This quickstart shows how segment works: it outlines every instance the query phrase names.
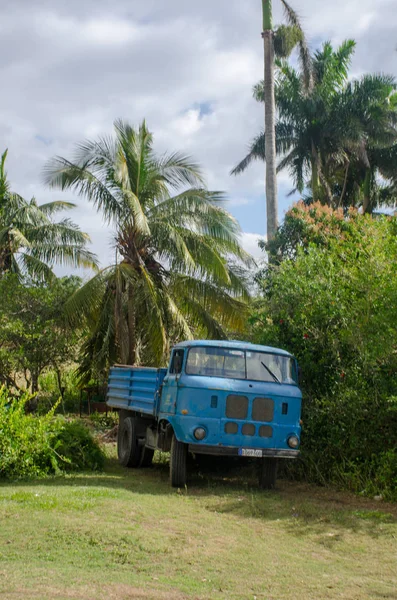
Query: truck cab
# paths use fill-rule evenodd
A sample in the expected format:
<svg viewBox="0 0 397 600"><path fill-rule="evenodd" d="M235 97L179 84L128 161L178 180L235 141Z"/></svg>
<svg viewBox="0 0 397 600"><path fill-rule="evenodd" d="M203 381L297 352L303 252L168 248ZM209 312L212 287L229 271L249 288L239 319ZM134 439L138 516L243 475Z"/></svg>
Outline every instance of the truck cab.
<svg viewBox="0 0 397 600"><path fill-rule="evenodd" d="M296 458L299 452L300 432L301 392L298 385L298 368L295 358L285 350L238 341L216 341L196 340L179 343L172 350L168 369L146 369L129 367L130 377L128 407L117 405L112 379L117 368L110 374L108 404L121 409L119 435L119 457L123 463L123 448L129 450L130 436L125 437L125 418L134 418L135 444L143 456L151 457L156 448L171 452L170 475L172 485L179 487L186 485L187 453L226 456L253 457L259 459L259 483L262 488L271 488L275 486L278 458ZM148 393L148 406L142 405L142 392ZM151 389L143 380L152 379Z"/></svg>

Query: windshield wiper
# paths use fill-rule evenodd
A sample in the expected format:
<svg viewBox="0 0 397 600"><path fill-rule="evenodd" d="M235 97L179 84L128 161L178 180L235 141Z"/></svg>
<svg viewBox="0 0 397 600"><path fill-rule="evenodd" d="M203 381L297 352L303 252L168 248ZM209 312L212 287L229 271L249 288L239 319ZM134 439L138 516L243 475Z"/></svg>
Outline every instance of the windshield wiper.
<svg viewBox="0 0 397 600"><path fill-rule="evenodd" d="M280 380L271 370L262 360L261 363L263 367L264 367L277 383L281 384L281 382Z"/></svg>

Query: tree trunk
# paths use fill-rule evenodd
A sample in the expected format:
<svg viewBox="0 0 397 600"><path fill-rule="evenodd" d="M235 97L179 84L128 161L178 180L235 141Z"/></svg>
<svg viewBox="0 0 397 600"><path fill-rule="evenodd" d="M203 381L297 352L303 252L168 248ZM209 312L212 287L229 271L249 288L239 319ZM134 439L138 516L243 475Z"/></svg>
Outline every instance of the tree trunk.
<svg viewBox="0 0 397 600"><path fill-rule="evenodd" d="M28 401L25 408L27 413L32 413L36 411L37 407L37 399L38 385L38 381L39 373L35 371L31 373L31 392L32 396Z"/></svg>
<svg viewBox="0 0 397 600"><path fill-rule="evenodd" d="M58 367L55 369L56 373L58 386L61 398L61 403L63 414L65 414L64 400L64 396L65 388L62 384L62 378L60 369Z"/></svg>
<svg viewBox="0 0 397 600"><path fill-rule="evenodd" d="M128 342L129 346L128 357L128 364L134 366L136 362L136 319L134 303L134 298L132 286L130 283L128 286Z"/></svg>
<svg viewBox="0 0 397 600"><path fill-rule="evenodd" d="M38 391L38 373L34 372L32 373L31 382L31 386L32 394L36 394Z"/></svg>
<svg viewBox="0 0 397 600"><path fill-rule="evenodd" d="M274 70L274 41L272 27L272 7L271 0L262 0L263 14L263 31L262 35L264 42L264 89L265 111L265 149L266 171L266 197L267 219L267 237L269 241L275 236L278 225L278 205L277 192L276 159L275 122Z"/></svg>
<svg viewBox="0 0 397 600"><path fill-rule="evenodd" d="M362 206L363 210L363 214L370 213L371 213L371 170L367 168L366 172L363 189L364 195L363 204Z"/></svg>
<svg viewBox="0 0 397 600"><path fill-rule="evenodd" d="M319 178L316 159L313 157L311 161L312 165L312 191L313 201L316 202L320 199L319 196L319 186L320 188Z"/></svg>

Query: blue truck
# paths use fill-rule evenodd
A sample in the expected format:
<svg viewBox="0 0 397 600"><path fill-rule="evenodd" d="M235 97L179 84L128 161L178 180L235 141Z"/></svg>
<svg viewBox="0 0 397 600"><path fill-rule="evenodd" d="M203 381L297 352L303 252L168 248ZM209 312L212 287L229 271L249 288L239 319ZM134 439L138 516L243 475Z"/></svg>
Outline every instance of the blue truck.
<svg viewBox="0 0 397 600"><path fill-rule="evenodd" d="M179 343L173 347L168 368L151 368L117 365L110 369L107 400L108 406L119 410L118 460L125 467L142 467L151 465L155 449L170 452L170 484L175 487L184 487L186 483L188 453L220 456L253 457L259 460L259 486L265 490L275 487L278 458L296 458L299 453L301 423L300 419L302 395L298 383L298 367L295 358L285 350L238 341L205 341L197 340Z"/></svg>

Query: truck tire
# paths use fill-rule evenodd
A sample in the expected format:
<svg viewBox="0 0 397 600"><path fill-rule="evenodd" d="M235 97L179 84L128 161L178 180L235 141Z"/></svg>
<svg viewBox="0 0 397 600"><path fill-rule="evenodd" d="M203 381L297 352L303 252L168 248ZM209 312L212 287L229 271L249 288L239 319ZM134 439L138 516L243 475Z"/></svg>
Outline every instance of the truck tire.
<svg viewBox="0 0 397 600"><path fill-rule="evenodd" d="M187 458L188 448L186 444L178 441L174 434L171 442L170 465L170 482L173 487L178 487L182 488L186 486L187 472Z"/></svg>
<svg viewBox="0 0 397 600"><path fill-rule="evenodd" d="M154 450L150 448L146 447L143 447L140 464L139 466L144 468L151 467L153 462Z"/></svg>
<svg viewBox="0 0 397 600"><path fill-rule="evenodd" d="M259 487L262 489L266 489L270 490L275 488L277 476L277 467L278 463L276 458L265 457L261 459L259 467Z"/></svg>
<svg viewBox="0 0 397 600"><path fill-rule="evenodd" d="M119 462L122 466L135 468L140 466L143 449L143 447L138 444L138 439L136 435L136 428L135 417L128 416L120 420L118 434L117 444L118 458Z"/></svg>

